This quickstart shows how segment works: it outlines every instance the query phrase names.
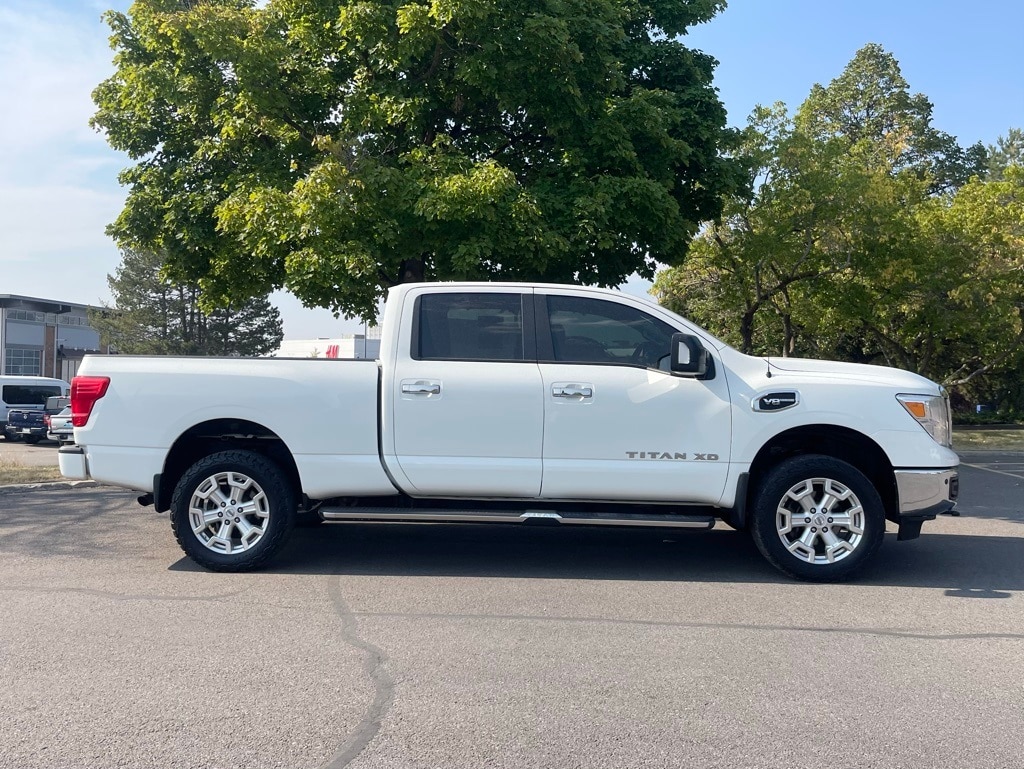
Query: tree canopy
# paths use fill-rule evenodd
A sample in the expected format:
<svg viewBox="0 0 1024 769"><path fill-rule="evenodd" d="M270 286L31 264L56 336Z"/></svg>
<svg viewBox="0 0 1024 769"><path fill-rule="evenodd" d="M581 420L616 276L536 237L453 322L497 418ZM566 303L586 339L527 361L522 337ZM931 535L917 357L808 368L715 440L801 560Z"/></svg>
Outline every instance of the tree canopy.
<svg viewBox="0 0 1024 769"><path fill-rule="evenodd" d="M115 274L108 276L108 283L116 305L104 311L91 313L91 324L119 353L130 354L212 355L227 356L261 356L278 349L283 337L283 327L279 312L266 295L205 310L201 306L202 292L195 284L176 282L162 276L163 259L155 253L126 251Z"/></svg>
<svg viewBox="0 0 1024 769"><path fill-rule="evenodd" d="M930 103L923 94L911 95L894 56L871 44L858 52L845 71L827 87L816 86L792 117L782 104L753 111L738 148L750 176L746 192L726 196L722 215L708 223L696 238L686 264L660 273L654 291L662 301L750 353L817 356L894 365L924 374L976 400L997 401L1004 398L1024 358L1024 171L1019 164L1019 134L1012 131L989 153L979 144L966 149L932 124Z"/></svg>
<svg viewBox="0 0 1024 769"><path fill-rule="evenodd" d="M129 190L125 208L109 230L122 247L164 254L168 276L200 285L208 304L224 303L284 286L307 304L371 318L386 287L414 279L529 279L616 285L635 272L651 278L658 263L679 265L700 222L716 217L739 176L720 150L728 143L724 110L711 83L715 60L679 42L687 27L710 19L725 3L718 0L271 0L258 8L251 0L136 0L127 13L108 13L117 71L96 89L93 125L135 162L120 177Z"/></svg>

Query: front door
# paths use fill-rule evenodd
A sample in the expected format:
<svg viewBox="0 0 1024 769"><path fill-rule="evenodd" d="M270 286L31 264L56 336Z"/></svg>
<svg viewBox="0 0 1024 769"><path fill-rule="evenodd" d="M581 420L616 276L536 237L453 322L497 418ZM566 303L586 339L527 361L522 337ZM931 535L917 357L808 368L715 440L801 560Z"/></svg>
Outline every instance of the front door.
<svg viewBox="0 0 1024 769"><path fill-rule="evenodd" d="M598 499L632 501L669 501L716 504L724 492L730 457L731 409L726 379L719 369L715 377L703 380L674 376L667 372L671 335L679 330L634 305L585 296L546 295L546 303L538 301L538 349L545 402L542 497L553 499Z"/></svg>

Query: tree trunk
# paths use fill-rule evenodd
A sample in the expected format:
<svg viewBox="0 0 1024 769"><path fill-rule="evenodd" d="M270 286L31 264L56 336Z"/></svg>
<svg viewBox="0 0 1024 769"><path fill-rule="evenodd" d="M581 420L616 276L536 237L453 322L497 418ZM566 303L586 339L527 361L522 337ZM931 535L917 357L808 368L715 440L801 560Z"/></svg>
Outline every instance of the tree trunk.
<svg viewBox="0 0 1024 769"><path fill-rule="evenodd" d="M741 322L742 352L749 355L753 353L753 344L752 340L754 323L755 309L749 309L741 316Z"/></svg>
<svg viewBox="0 0 1024 769"><path fill-rule="evenodd" d="M784 339L782 353L782 357L791 357L795 348L795 338L791 315L785 312L782 316L784 329Z"/></svg>
<svg viewBox="0 0 1024 769"><path fill-rule="evenodd" d="M404 260L401 262L399 283L408 283L423 282L425 274L425 261L423 257L418 257Z"/></svg>

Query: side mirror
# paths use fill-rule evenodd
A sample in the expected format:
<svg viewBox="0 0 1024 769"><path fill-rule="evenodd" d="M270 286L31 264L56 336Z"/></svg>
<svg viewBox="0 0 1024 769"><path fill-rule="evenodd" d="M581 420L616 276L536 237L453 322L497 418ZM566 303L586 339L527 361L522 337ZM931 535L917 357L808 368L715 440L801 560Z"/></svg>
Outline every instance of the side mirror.
<svg viewBox="0 0 1024 769"><path fill-rule="evenodd" d="M697 337L689 334L681 333L675 333L672 338L670 371L674 374L691 377L702 377L707 373L709 365L709 354Z"/></svg>

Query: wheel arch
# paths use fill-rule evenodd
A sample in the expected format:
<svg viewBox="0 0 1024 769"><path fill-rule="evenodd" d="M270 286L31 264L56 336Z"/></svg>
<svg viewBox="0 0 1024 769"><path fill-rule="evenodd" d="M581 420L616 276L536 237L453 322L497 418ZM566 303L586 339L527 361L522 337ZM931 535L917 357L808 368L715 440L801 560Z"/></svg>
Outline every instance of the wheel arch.
<svg viewBox="0 0 1024 769"><path fill-rule="evenodd" d="M161 473L154 478L154 507L160 513L170 509L174 488L187 469L204 457L217 452L235 449L243 449L255 452L276 463L288 477L296 494L301 493L301 482L297 466L291 451L283 440L275 432L264 426L250 420L228 418L209 420L195 425L184 432L174 441L165 459Z"/></svg>
<svg viewBox="0 0 1024 769"><path fill-rule="evenodd" d="M898 495L893 467L886 454L879 444L865 434L844 426L829 424L815 424L792 428L775 435L764 444L756 455L750 467L744 511L751 509L765 474L778 463L790 457L809 454L820 454L844 461L856 468L866 476L878 492L882 500L887 518L894 521L898 516L899 506ZM743 526L747 523L744 516Z"/></svg>

